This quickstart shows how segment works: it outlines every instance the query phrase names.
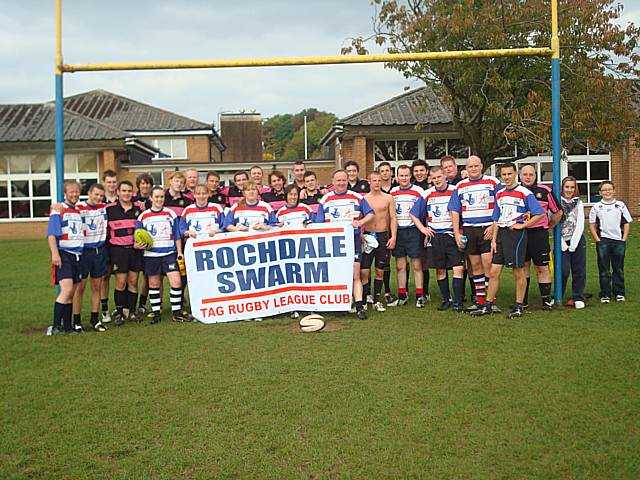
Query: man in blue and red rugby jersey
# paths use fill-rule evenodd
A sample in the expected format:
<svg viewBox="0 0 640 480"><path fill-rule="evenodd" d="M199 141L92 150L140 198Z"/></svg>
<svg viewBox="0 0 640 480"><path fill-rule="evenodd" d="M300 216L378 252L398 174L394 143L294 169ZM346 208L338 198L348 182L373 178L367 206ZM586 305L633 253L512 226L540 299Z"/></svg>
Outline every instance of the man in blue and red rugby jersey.
<svg viewBox="0 0 640 480"><path fill-rule="evenodd" d="M456 244L453 232L453 226L448 206L454 187L448 183L442 168L434 165L431 169L431 176L434 183L414 205L411 211L411 216L416 226L426 236L428 255L429 267L436 269L437 280L442 296L443 301L438 310L444 311L450 308L457 312L463 312L462 300L464 293L464 256ZM453 302L451 297L447 274L448 269L453 269Z"/></svg>
<svg viewBox="0 0 640 480"><path fill-rule="evenodd" d="M122 180L118 186L118 201L113 205L107 207L109 260L116 278L116 284L114 292L114 300L116 308L116 317L113 321L118 325L124 324L124 307L129 310L128 315L130 320L137 320L136 311L138 288L138 276L142 268L142 250L146 246L138 244L134 241L134 233L136 221L142 210L139 205L132 202L133 192L133 184L127 180Z"/></svg>
<svg viewBox="0 0 640 480"><path fill-rule="evenodd" d="M527 247L527 229L538 222L543 215L543 211L532 192L517 183L517 167L512 161L500 165L500 175L505 187L495 194L495 203L492 216L493 220L491 248L493 255L487 299L483 307L470 313L474 316L481 316L493 313L492 306L495 302L500 282L500 275L504 266L513 268L516 286L516 299L511 311L508 315L509 319L521 317L524 311L523 302L526 285L526 279L524 269Z"/></svg>
<svg viewBox="0 0 640 480"><path fill-rule="evenodd" d="M521 184L531 191L542 208L544 213L539 222L531 226L527 231L528 239L525 267L527 282L524 300L525 308L528 304L528 297L530 282L530 265L532 260L535 266L539 288L542 299L543 309L551 310L554 303L551 293L552 280L549 267L550 253L549 230L555 226L562 218L562 211L550 187L537 183L535 167L531 165L526 165L521 167L519 175ZM551 218L549 218L548 212L551 212Z"/></svg>
<svg viewBox="0 0 640 480"><path fill-rule="evenodd" d="M493 231L493 215L495 196L500 187L500 183L495 177L483 175L484 168L481 159L474 155L467 159L466 166L469 176L457 184L449 202L448 209L451 213L454 234L458 247L464 250L469 259L476 297L476 303L467 310L471 311L479 309L485 303L487 283L491 271L492 259L491 243ZM466 247L462 240L463 234L467 239Z"/></svg>
<svg viewBox="0 0 640 480"><path fill-rule="evenodd" d="M73 300L73 316L74 330L79 332L83 331L81 320L81 313L84 293L88 278L91 277L91 294L90 298L91 312L90 322L95 331L104 332L108 328L98 319L100 303L100 291L103 278L108 272L109 262L106 248L107 222L106 204L104 202L104 187L97 183L90 186L88 193L88 199L77 203L77 208L80 212L82 218L85 237L83 251L80 263L82 279L76 290Z"/></svg>
<svg viewBox="0 0 640 480"><path fill-rule="evenodd" d="M64 185L64 200L61 210L52 209L50 214L47 235L48 244L51 252L51 262L53 270L53 280L59 287L59 291L55 301L53 323L47 331L47 335L56 335L63 328L65 333L72 332L72 301L77 286L81 281L80 259L83 250L84 240L84 233L81 214L76 207L80 194L80 183L73 181L66 181Z"/></svg>
<svg viewBox="0 0 640 480"><path fill-rule="evenodd" d="M361 227L374 218L374 212L362 195L348 190L348 177L345 170L339 169L334 172L333 177L334 190L325 194L321 199L315 221L319 223L327 222L336 223L347 223L352 225L354 229L354 245L355 249L353 271L353 295L358 318L363 319L367 318L366 312L364 308L360 275L361 245Z"/></svg>

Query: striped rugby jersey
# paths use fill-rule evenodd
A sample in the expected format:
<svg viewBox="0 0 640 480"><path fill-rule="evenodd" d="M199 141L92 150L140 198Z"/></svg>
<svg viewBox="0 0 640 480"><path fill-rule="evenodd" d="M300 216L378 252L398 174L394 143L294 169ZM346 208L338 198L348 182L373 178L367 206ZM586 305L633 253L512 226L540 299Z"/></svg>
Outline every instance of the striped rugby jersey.
<svg viewBox="0 0 640 480"><path fill-rule="evenodd" d="M474 180L467 178L457 184L449 202L448 210L457 212L461 217L461 226L487 226L491 224L496 192L502 187L500 183L495 177L484 175L478 179Z"/></svg>
<svg viewBox="0 0 640 480"><path fill-rule="evenodd" d="M347 190L346 192L339 194L334 191L326 193L319 202L320 205L316 215L316 222L319 223L327 222L332 223L346 223L351 224L354 219L360 219L372 212L373 210L363 196L358 193ZM354 230L355 235L360 235L360 227Z"/></svg>
<svg viewBox="0 0 640 480"><path fill-rule="evenodd" d="M105 245L107 232L107 219L106 204L102 203L95 205L91 205L85 201L81 201L77 203L77 208L80 212L83 221L84 231L84 248L99 248Z"/></svg>
<svg viewBox="0 0 640 480"><path fill-rule="evenodd" d="M399 185L392 188L390 193L392 196L395 204L398 226L399 229L416 228L410 215L411 214L411 210L417 201L424 196L425 192L420 186L412 185L407 188L401 188Z"/></svg>
<svg viewBox="0 0 640 480"><path fill-rule="evenodd" d="M134 232L137 220L143 210L135 203L126 211L119 201L112 205L107 204L108 232L108 243L111 245L125 247L133 247L134 241Z"/></svg>
<svg viewBox="0 0 640 480"><path fill-rule="evenodd" d="M136 230L141 229L145 230L150 234L153 239L153 245L150 250L144 250L144 257L160 257L168 255L177 251L176 244L176 239L180 238L179 225L178 217L174 211L168 208L164 207L159 211L155 211L149 208L140 214L136 223Z"/></svg>
<svg viewBox="0 0 640 480"><path fill-rule="evenodd" d="M57 244L59 250L68 252L74 254L82 254L84 242L84 232L82 218L79 210L74 205L70 205L63 201L64 208L61 211L51 210L48 225L47 236L55 236Z"/></svg>
<svg viewBox="0 0 640 480"><path fill-rule="evenodd" d="M554 214L560 210L559 202L556 199L552 191L553 190L546 185L538 183L524 187L530 190L542 208L545 215L534 225L528 228L535 229L541 228L548 229L549 227L549 219L548 212Z"/></svg>
<svg viewBox="0 0 640 480"><path fill-rule="evenodd" d="M492 217L493 221L497 221L499 227L509 227L517 223L524 223L532 216L543 214L544 211L531 191L521 185L517 185L511 189L503 188L495 195L495 205Z"/></svg>
<svg viewBox="0 0 640 480"><path fill-rule="evenodd" d="M301 227L306 221L313 221L315 215L312 209L307 205L301 203L294 207L286 205L280 208L276 213L276 218L278 223L283 223L283 226L288 227Z"/></svg>
<svg viewBox="0 0 640 480"><path fill-rule="evenodd" d="M251 227L258 224L273 225L275 224L275 213L272 208L267 202L260 201L256 204L252 205L236 203L229 208L227 214L225 221L225 227L231 225L244 225L248 227Z"/></svg>
<svg viewBox="0 0 640 480"><path fill-rule="evenodd" d="M452 185L448 185L444 190L439 190L434 186L425 191L424 195L415 203L410 214L424 221L426 217L426 225L437 233L453 233L453 225L450 213L448 209L450 198L456 188Z"/></svg>
<svg viewBox="0 0 640 480"><path fill-rule="evenodd" d="M180 232L182 237L188 231L194 231L198 236L207 235L210 230L223 230L226 217L226 208L216 203L209 202L206 206L200 207L195 204L189 205L184 209L180 218Z"/></svg>

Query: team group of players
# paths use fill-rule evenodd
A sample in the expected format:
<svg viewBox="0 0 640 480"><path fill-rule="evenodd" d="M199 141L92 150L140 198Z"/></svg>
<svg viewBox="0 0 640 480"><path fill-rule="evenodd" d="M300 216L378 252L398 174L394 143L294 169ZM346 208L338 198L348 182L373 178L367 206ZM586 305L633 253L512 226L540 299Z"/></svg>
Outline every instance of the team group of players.
<svg viewBox="0 0 640 480"><path fill-rule="evenodd" d="M416 308L422 308L429 300L429 269L434 269L442 300L438 310L484 315L499 311L495 304L502 267L512 267L516 281L516 298L508 318L520 317L528 304L529 263L534 262L544 309L553 308L549 262L549 229L562 219L562 209L549 188L536 182L535 168L506 163L499 167L501 181L485 174L481 158L471 155L461 171L452 157L447 156L431 169L423 159L398 167L394 180L390 164L384 162L366 179L360 179L357 162L346 162L344 169L334 171L331 186L320 187L316 175L299 162L294 165L294 182L286 186L286 177L278 170L269 173L266 187L262 167L235 173L232 186L220 188L220 176L209 171L205 184L198 184L198 171L175 172L170 177L168 190L154 185L150 174L139 175L135 186L127 180L118 182L114 171L105 171L102 184L91 185L86 201L79 201L80 184L65 182L65 202L52 206L47 237L52 255L52 280L59 285L50 334L83 331L81 312L83 295L88 279L91 286L91 326L98 331L105 331L109 322L120 325L127 321L160 321L163 276L168 278L172 318L180 323L193 320L184 307L185 276L182 259L183 243L200 236L212 236L225 231L263 230L285 226L303 226L313 222L351 223L354 233L353 301L357 317L365 320L368 303L378 312L408 303L409 270L413 272ZM390 286L390 255L396 259L398 292L393 296ZM146 230L154 240L151 248L135 240L135 230ZM465 308L465 276L469 279L473 304ZM108 311L111 276L115 278L113 297L115 311ZM452 289L448 272L452 270Z"/></svg>

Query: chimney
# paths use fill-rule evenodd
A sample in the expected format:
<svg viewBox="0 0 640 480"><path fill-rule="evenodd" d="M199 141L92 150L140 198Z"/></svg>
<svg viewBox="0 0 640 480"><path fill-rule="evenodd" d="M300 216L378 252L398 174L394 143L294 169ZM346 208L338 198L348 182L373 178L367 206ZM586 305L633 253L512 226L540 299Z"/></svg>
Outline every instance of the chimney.
<svg viewBox="0 0 640 480"><path fill-rule="evenodd" d="M220 115L220 127L222 140L227 147L223 156L223 162L240 162L257 163L261 162L263 157L262 134L262 118L260 113L225 113Z"/></svg>

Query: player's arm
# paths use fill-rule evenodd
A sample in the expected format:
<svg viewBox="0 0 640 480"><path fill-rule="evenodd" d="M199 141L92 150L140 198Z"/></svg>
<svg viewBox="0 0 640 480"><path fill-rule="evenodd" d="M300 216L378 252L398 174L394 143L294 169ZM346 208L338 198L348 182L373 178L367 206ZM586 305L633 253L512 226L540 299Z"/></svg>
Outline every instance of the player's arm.
<svg viewBox="0 0 640 480"><path fill-rule="evenodd" d="M59 267L62 265L61 258L58 250L57 243L57 237L54 235L48 235L47 239L48 243L51 253L51 262L54 266Z"/></svg>
<svg viewBox="0 0 640 480"><path fill-rule="evenodd" d="M354 218L353 225L356 229L357 228L362 226L368 223L374 219L375 215L373 212L369 212L369 213L365 215L365 216L358 220Z"/></svg>
<svg viewBox="0 0 640 480"><path fill-rule="evenodd" d="M49 218L47 230L47 239L51 254L51 262L54 266L59 267L62 265L57 243L57 239L62 235L62 220L59 214L52 214Z"/></svg>
<svg viewBox="0 0 640 480"><path fill-rule="evenodd" d="M519 229L526 229L540 221L544 215L545 214L539 214L535 215L532 215L526 222L522 223L515 224L514 227L519 226L515 229L521 230Z"/></svg>
<svg viewBox="0 0 640 480"><path fill-rule="evenodd" d="M387 243L387 248L390 249L396 248L395 247L397 237L397 233L398 225L395 204L393 197L389 197L388 207L390 222L389 228L390 230L390 237Z"/></svg>
<svg viewBox="0 0 640 480"><path fill-rule="evenodd" d="M459 249L464 249L465 246L462 242L462 232L460 228L460 214L456 211L450 209L450 214L452 219L452 223L453 231L455 239L457 245Z"/></svg>
<svg viewBox="0 0 640 480"><path fill-rule="evenodd" d="M498 225L497 221L494 220L493 224L488 228L490 228L492 233L491 246L491 251L492 253L496 253L497 249L497 235Z"/></svg>

